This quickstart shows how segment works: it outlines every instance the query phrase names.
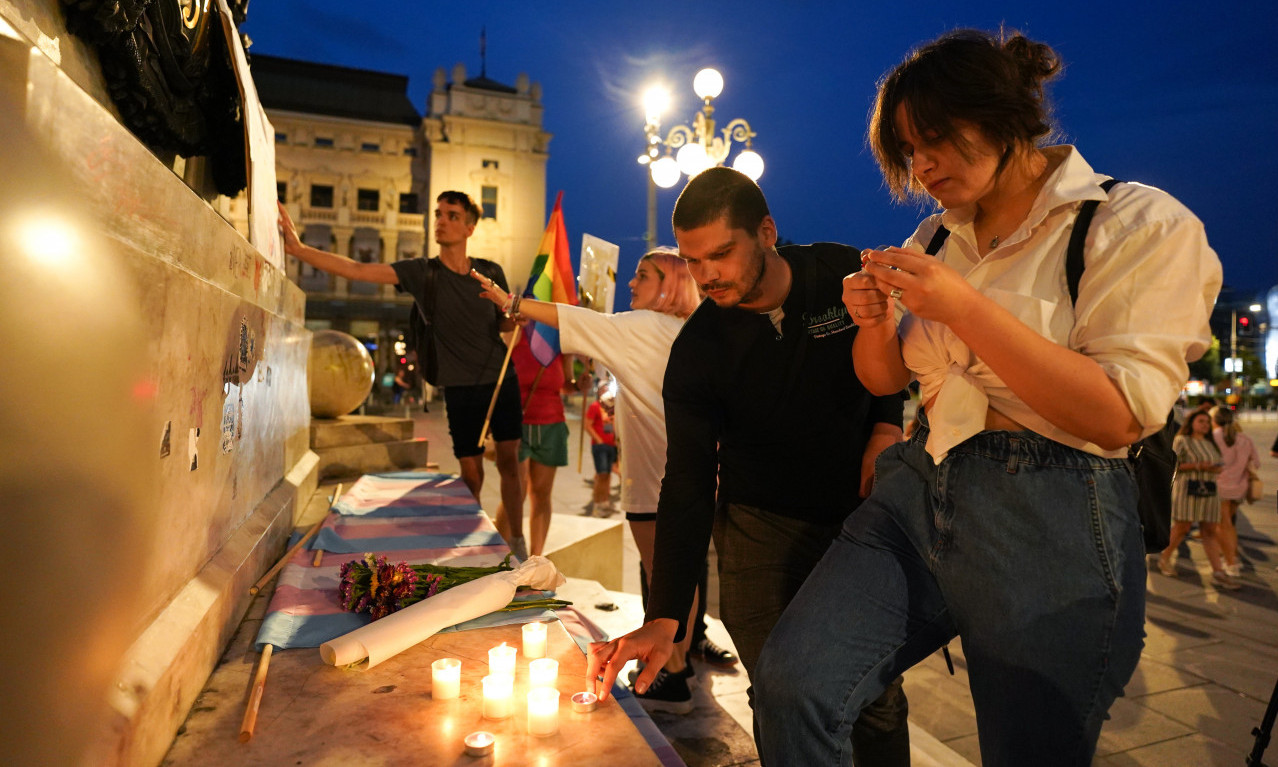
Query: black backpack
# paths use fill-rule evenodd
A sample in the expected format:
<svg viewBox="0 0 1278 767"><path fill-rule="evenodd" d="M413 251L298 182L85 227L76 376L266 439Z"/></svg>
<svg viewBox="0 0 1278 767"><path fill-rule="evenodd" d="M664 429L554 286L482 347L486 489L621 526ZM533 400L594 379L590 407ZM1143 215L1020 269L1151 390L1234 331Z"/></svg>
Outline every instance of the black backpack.
<svg viewBox="0 0 1278 767"><path fill-rule="evenodd" d="M1173 409L1162 429L1130 446L1128 456L1133 466L1138 490L1138 512L1142 526L1146 553L1161 552L1169 543L1172 489L1177 462L1172 445L1177 426ZM1080 207L1067 249L1066 260L1066 277L1072 304L1077 302L1079 284L1084 268L1084 243L1092 218L1101 201L1088 199ZM925 251L930 255L936 255L950 233L943 225L936 231ZM1107 194L1119 181L1114 178L1099 184Z"/></svg>

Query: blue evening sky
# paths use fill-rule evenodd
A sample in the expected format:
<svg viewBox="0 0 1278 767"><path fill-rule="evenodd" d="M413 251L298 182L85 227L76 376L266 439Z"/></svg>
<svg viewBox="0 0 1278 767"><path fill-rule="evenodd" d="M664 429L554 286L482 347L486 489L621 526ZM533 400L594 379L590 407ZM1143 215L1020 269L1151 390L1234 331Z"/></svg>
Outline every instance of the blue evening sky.
<svg viewBox="0 0 1278 767"><path fill-rule="evenodd" d="M837 241L864 247L903 241L928 210L891 202L865 145L866 120L877 80L914 46L954 27L1014 28L1055 47L1067 66L1051 90L1059 130L1099 172L1164 188L1196 211L1224 264L1226 284L1258 294L1278 282L1278 160L1278 4L1267 2L1092 2L1021 3L986 0L899 3L712 1L698 3L522 2L507 0L459 2L260 0L251 4L246 28L255 52L409 75L409 96L422 113L435 68L466 64L469 76L479 75L479 29L487 28L487 75L511 86L521 71L543 86L544 128L551 133L546 210L561 189L574 261L584 232L621 245L618 309L629 303L625 283L642 251L646 221L646 170L634 161L643 148L641 93L649 83L663 82L675 97L665 125L689 121L699 105L690 85L694 73L706 65L720 69L727 83L715 107L720 124L744 116L758 134L754 146L767 163L761 184L783 237L796 242ZM659 242L673 245L669 217L679 187L659 191Z"/></svg>

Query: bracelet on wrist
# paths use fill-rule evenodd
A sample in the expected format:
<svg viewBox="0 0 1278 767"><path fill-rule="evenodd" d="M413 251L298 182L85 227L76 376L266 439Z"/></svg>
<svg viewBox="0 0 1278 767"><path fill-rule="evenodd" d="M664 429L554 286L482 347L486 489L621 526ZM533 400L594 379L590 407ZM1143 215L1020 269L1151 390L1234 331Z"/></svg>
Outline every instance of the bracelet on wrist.
<svg viewBox="0 0 1278 767"><path fill-rule="evenodd" d="M513 297L512 304L510 308L509 315L512 319L519 317L519 311L522 297L517 295Z"/></svg>
<svg viewBox="0 0 1278 767"><path fill-rule="evenodd" d="M501 312L506 316L510 316L512 308L516 297L512 294L509 294L506 299L501 308Z"/></svg>

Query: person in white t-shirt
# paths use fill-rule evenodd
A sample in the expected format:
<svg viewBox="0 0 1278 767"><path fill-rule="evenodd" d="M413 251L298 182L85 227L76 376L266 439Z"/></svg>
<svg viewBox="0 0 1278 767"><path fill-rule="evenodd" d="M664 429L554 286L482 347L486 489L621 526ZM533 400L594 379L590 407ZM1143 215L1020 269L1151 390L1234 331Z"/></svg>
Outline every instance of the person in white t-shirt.
<svg viewBox="0 0 1278 767"><path fill-rule="evenodd" d="M666 459L666 437L662 385L671 346L687 318L702 300L684 262L673 249L657 248L642 255L631 283L631 311L607 314L580 307L513 296L481 275L472 275L485 288L482 294L510 314L559 328L561 352L594 358L605 364L618 383L615 411L615 427L620 449L621 503L647 575L651 576L658 500ZM685 685L692 669L686 665L686 646L666 663L663 682L664 696L675 698L650 707L682 713L692 709L691 698Z"/></svg>

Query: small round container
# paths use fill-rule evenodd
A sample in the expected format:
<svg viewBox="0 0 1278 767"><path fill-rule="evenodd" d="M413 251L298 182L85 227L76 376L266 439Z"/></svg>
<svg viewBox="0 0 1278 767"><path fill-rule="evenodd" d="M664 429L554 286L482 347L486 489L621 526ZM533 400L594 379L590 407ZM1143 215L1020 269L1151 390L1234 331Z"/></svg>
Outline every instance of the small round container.
<svg viewBox="0 0 1278 767"><path fill-rule="evenodd" d="M598 698L595 694L587 691L575 693L571 698L572 710L578 713L587 713L592 712L597 708Z"/></svg>
<svg viewBox="0 0 1278 767"><path fill-rule="evenodd" d="M464 740L465 748L465 753L470 756L478 757L491 755L494 749L495 737L492 733L484 731L477 731L466 736Z"/></svg>

